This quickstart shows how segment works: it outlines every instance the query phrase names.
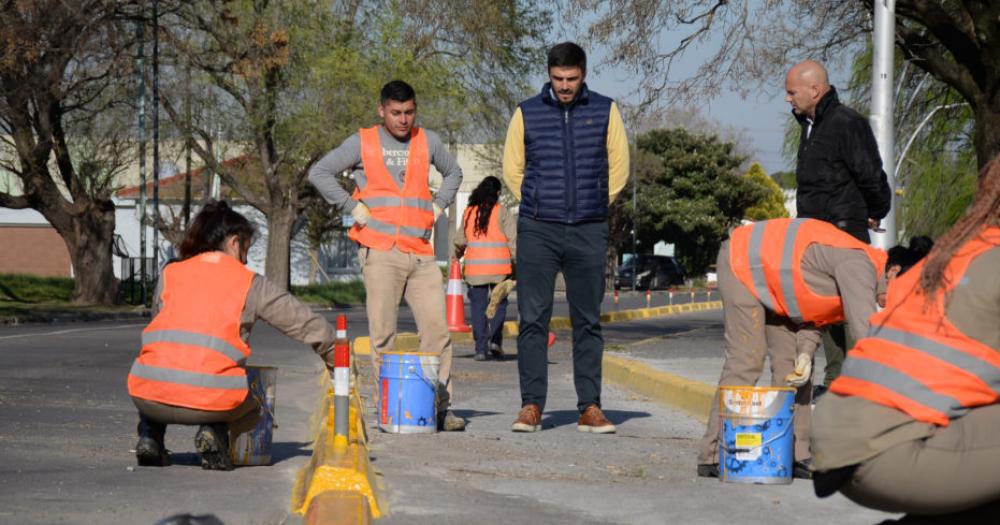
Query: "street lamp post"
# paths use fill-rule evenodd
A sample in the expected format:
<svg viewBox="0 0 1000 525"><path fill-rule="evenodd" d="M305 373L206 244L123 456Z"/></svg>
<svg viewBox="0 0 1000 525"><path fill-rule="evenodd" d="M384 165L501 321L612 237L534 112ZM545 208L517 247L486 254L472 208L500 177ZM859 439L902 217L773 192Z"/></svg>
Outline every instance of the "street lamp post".
<svg viewBox="0 0 1000 525"><path fill-rule="evenodd" d="M872 91L870 123L876 139L891 193L891 208L882 225L885 232L876 232L873 238L873 245L886 250L897 243L895 182L894 105L893 89L894 62L895 0L875 0L874 5Z"/></svg>

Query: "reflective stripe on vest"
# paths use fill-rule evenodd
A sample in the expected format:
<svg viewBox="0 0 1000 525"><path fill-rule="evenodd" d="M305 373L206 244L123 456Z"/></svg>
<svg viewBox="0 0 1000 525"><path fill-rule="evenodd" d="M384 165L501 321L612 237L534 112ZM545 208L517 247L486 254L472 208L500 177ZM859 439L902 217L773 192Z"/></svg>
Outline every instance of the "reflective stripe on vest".
<svg viewBox="0 0 1000 525"><path fill-rule="evenodd" d="M867 255L878 276L882 273L886 257L886 253L863 243L827 223L811 219L776 219L754 223L734 229L730 237L730 261L734 274L758 299L770 311L798 322L810 322L820 326L843 320L843 305L839 295L823 296L811 291L802 274L802 259L808 246L816 244L832 247L862 250Z"/></svg>
<svg viewBox="0 0 1000 525"><path fill-rule="evenodd" d="M476 207L470 207L466 209L463 220L464 230L468 242L464 258L465 267L464 272L466 276L488 276L507 275L512 272L511 256L507 238L502 231L499 224L500 204L495 204L491 209L485 232L476 232Z"/></svg>
<svg viewBox="0 0 1000 525"><path fill-rule="evenodd" d="M355 189L354 198L369 207L372 216L365 225L355 224L349 231L349 238L367 247L382 250L388 250L395 246L402 252L433 256L433 248L429 242L433 231L434 215L433 201L428 184L430 164L426 133L418 128L411 128L406 171L401 189L386 167L379 138L379 127L359 129L363 166L365 174L364 183Z"/></svg>
<svg viewBox="0 0 1000 525"><path fill-rule="evenodd" d="M945 426L974 407L997 403L1000 397L1000 348L994 348L964 334L947 318L947 299L955 287L967 280L965 274L972 261L982 253L1000 247L1000 227L986 228L957 250L945 269L941 288L933 301L928 302L919 284L923 261L890 284L887 307L872 317L868 336L860 340L848 354L841 375L831 384L830 391L847 396L855 396L902 411L919 421Z"/></svg>
<svg viewBox="0 0 1000 525"><path fill-rule="evenodd" d="M237 260L220 252L207 252L185 260L167 265L161 274L162 290L159 298L163 306L143 332L141 350L130 371L128 378L128 392L134 397L170 405L206 411L224 411L237 407L245 400L248 390L244 364L252 351L241 337L240 320L255 274Z"/></svg>

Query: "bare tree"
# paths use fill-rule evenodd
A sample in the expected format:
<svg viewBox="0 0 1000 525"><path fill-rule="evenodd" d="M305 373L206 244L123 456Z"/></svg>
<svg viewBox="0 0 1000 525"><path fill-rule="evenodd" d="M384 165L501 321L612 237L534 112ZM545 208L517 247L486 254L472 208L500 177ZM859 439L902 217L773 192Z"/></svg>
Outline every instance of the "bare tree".
<svg viewBox="0 0 1000 525"><path fill-rule="evenodd" d="M73 302L109 304L116 300L117 282L113 275L111 250L115 225L113 197L115 176L125 167L129 141L126 133L128 86L119 79L128 78L132 62L128 52L134 40L124 12L135 7L128 2L101 0L39 0L2 2L0 14L0 147L14 154L1 156L0 167L18 177L19 191L0 191L0 206L17 209L38 210L66 242L75 274Z"/></svg>

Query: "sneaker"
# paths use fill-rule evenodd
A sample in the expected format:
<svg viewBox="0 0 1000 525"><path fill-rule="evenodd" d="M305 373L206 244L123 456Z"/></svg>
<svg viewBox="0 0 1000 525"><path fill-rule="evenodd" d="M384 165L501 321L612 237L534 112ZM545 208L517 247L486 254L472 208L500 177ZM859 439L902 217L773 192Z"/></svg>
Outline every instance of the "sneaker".
<svg viewBox="0 0 1000 525"><path fill-rule="evenodd" d="M501 346L495 343L489 343L489 354L496 360L503 360L505 355L503 351Z"/></svg>
<svg viewBox="0 0 1000 525"><path fill-rule="evenodd" d="M714 478L718 478L720 475L719 468L719 464L698 464L697 467L697 474L699 477Z"/></svg>
<svg viewBox="0 0 1000 525"><path fill-rule="evenodd" d="M488 356L484 353L476 353L474 356L474 360L479 362L486 361Z"/></svg>
<svg viewBox="0 0 1000 525"><path fill-rule="evenodd" d="M229 451L228 427L224 422L208 425L201 425L195 437L196 448L201 455L201 465L203 469L228 471L233 470L233 466Z"/></svg>
<svg viewBox="0 0 1000 525"><path fill-rule="evenodd" d="M541 411L538 404L530 403L523 406L518 415L517 419L512 425L512 432L535 432L541 430Z"/></svg>
<svg viewBox="0 0 1000 525"><path fill-rule="evenodd" d="M168 452L164 447L162 443L151 437L140 437L135 447L136 458L139 466L144 466L163 467L171 465L171 460Z"/></svg>
<svg viewBox="0 0 1000 525"><path fill-rule="evenodd" d="M595 404L590 404L581 415L578 421L578 430L582 432L587 432L603 434L616 432L616 428L604 415L600 408Z"/></svg>
<svg viewBox="0 0 1000 525"><path fill-rule="evenodd" d="M812 398L812 403L815 404L817 400L827 392L828 387L824 385L816 385L813 387Z"/></svg>
<svg viewBox="0 0 1000 525"><path fill-rule="evenodd" d="M798 479L804 479L808 480L812 479L811 458L800 461L795 461L793 464L793 478Z"/></svg>
<svg viewBox="0 0 1000 525"><path fill-rule="evenodd" d="M441 416L439 411L438 424L438 430L450 432L455 431L464 431L466 426L466 421L465 419L455 415L451 410L445 410Z"/></svg>

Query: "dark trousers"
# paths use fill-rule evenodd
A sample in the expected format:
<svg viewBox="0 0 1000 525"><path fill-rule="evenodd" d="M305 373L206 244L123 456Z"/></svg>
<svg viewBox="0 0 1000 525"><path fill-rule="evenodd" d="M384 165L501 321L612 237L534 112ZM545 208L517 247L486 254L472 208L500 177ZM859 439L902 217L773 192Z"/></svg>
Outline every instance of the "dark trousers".
<svg viewBox="0 0 1000 525"><path fill-rule="evenodd" d="M471 308L471 318L476 354L486 355L490 342L502 347L503 327L506 316L506 310L508 302L506 298L498 304L495 315L488 320L486 316L486 310L494 284L468 286L468 296Z"/></svg>
<svg viewBox="0 0 1000 525"><path fill-rule="evenodd" d="M572 347L574 380L578 400L577 407L581 412L590 404L600 405L603 341L600 322L600 310L604 292L604 271L607 252L608 226L606 221L571 224L539 221L519 216L517 243L517 302L520 318L518 341L518 360L522 405L534 403L544 410L547 391L547 340L552 310L556 274L561 271L564 277L573 333Z"/></svg>
<svg viewBox="0 0 1000 525"><path fill-rule="evenodd" d="M829 326L823 333L823 345L826 362L824 373L824 380L823 384L828 387L840 374L846 355L846 351L853 347L855 342L850 336L845 324L842 323Z"/></svg>

